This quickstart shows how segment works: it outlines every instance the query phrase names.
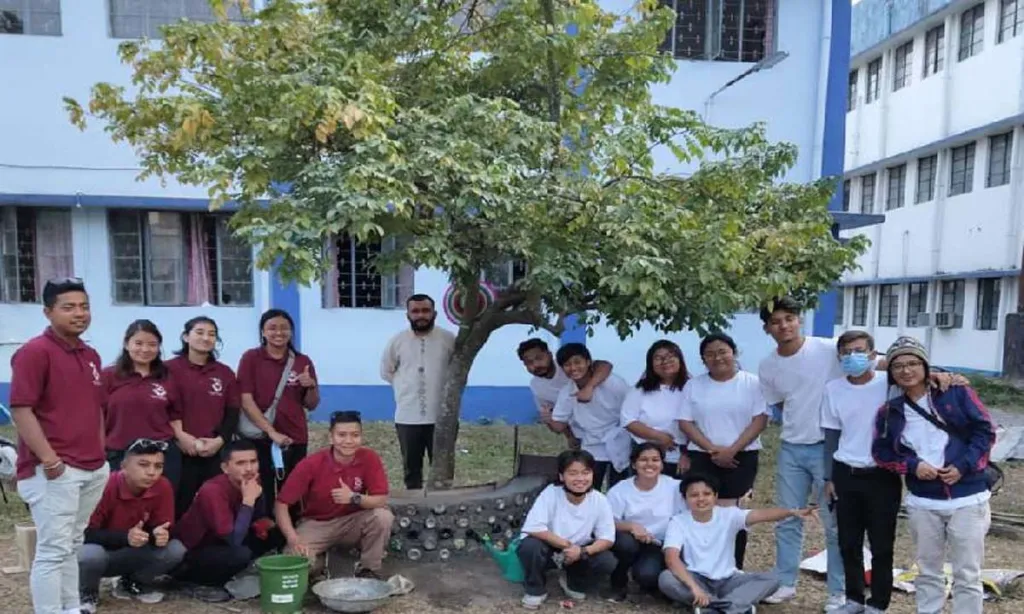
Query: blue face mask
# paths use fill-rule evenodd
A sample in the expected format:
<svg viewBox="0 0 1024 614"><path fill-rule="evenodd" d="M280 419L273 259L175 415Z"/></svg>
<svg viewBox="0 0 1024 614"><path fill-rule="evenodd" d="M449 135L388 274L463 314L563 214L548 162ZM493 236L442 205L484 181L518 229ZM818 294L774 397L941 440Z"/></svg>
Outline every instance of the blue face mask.
<svg viewBox="0 0 1024 614"><path fill-rule="evenodd" d="M872 366L872 362L868 353L855 352L841 357L841 364L844 374L855 377L861 376Z"/></svg>

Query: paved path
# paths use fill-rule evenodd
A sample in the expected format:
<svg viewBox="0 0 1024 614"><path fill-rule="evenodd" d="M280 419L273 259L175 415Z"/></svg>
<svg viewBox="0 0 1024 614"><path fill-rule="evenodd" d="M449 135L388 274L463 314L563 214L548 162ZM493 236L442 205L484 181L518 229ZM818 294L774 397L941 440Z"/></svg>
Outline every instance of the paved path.
<svg viewBox="0 0 1024 614"><path fill-rule="evenodd" d="M995 423L1004 427L1024 427L1024 412L1018 411L1008 411L997 408L988 408L991 414Z"/></svg>

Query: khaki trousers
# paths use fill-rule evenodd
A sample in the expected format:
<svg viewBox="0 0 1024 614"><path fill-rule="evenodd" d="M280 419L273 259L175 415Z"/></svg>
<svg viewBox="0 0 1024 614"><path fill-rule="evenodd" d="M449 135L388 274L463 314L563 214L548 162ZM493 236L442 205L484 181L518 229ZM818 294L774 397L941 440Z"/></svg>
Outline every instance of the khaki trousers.
<svg viewBox="0 0 1024 614"><path fill-rule="evenodd" d="M394 517L390 510L385 508L369 509L323 521L310 519L302 519L296 528L300 540L308 547L311 564L310 569L311 575L319 572L323 566L323 554L333 547L338 546L348 549L357 548L360 552L360 563L362 568L376 571L380 569L386 548L388 544Z"/></svg>

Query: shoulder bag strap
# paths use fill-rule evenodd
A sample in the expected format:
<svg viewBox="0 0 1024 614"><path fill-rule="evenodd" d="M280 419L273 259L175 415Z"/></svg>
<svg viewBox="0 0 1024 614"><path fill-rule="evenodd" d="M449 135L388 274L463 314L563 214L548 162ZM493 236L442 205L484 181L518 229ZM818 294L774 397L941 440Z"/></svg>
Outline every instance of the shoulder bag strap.
<svg viewBox="0 0 1024 614"><path fill-rule="evenodd" d="M264 414L268 422L272 425L276 417L276 411L284 390L287 384L292 367L295 361L295 352L289 351L287 360L278 383L272 403Z"/></svg>
<svg viewBox="0 0 1024 614"><path fill-rule="evenodd" d="M930 422L932 425L948 434L962 439L962 435L954 430L947 424L938 419L936 415L926 410L908 397L904 396L904 401L911 409Z"/></svg>

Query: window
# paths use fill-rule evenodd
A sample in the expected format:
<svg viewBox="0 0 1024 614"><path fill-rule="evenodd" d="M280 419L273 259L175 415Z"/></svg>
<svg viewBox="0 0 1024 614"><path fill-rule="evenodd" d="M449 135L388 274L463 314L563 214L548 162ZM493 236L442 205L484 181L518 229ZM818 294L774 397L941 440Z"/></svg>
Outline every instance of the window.
<svg viewBox="0 0 1024 614"><path fill-rule="evenodd" d="M762 60L772 51L775 25L775 0L660 0L660 4L675 9L676 21L662 46L663 51L671 52L675 59L684 59L747 62L757 62Z"/></svg>
<svg viewBox="0 0 1024 614"><path fill-rule="evenodd" d="M894 56L893 79L893 92L901 89L909 84L912 71L913 45L913 40L912 40L896 48Z"/></svg>
<svg viewBox="0 0 1024 614"><path fill-rule="evenodd" d="M1008 184L1010 180L1011 157L1013 138L1013 132L989 137L989 154L986 183L986 187L994 187Z"/></svg>
<svg viewBox="0 0 1024 614"><path fill-rule="evenodd" d="M905 203L906 181L906 164L888 168L888 191L886 203L886 210L891 210L903 207Z"/></svg>
<svg viewBox="0 0 1024 614"><path fill-rule="evenodd" d="M944 29L944 24L941 24L927 31L925 38L925 50L923 75L926 78L943 70L945 50Z"/></svg>
<svg viewBox="0 0 1024 614"><path fill-rule="evenodd" d="M875 186L876 182L876 175L873 173L868 175L864 175L861 180L862 184L861 195L861 213L872 213L874 210Z"/></svg>
<svg viewBox="0 0 1024 614"><path fill-rule="evenodd" d="M851 186L851 181L848 179L843 181L842 206L842 211L846 212L850 212Z"/></svg>
<svg viewBox="0 0 1024 614"><path fill-rule="evenodd" d="M897 326L898 319L899 301L898 286L895 284L884 284L879 286L879 312L878 325L885 327L893 327Z"/></svg>
<svg viewBox="0 0 1024 614"><path fill-rule="evenodd" d="M964 301L965 293L965 280L944 280L941 285L941 301L940 312L953 314L953 319L951 328L961 328L963 325Z"/></svg>
<svg viewBox="0 0 1024 614"><path fill-rule="evenodd" d="M71 234L70 210L17 207L0 207L0 302L11 303L23 302L28 303L41 302L42 287L48 280L61 277L70 277L73 273L73 256Z"/></svg>
<svg viewBox="0 0 1024 614"><path fill-rule="evenodd" d="M975 143L968 144L951 150L951 172L949 194L951 196L967 193L972 191L973 187L973 181L975 154Z"/></svg>
<svg viewBox="0 0 1024 614"><path fill-rule="evenodd" d="M13 34L57 36L62 35L61 10L60 0L0 0L0 34Z"/></svg>
<svg viewBox="0 0 1024 614"><path fill-rule="evenodd" d="M918 327L926 324L922 323L918 323L918 314L927 314L928 282L919 282L908 284L908 308L906 322L908 327Z"/></svg>
<svg viewBox="0 0 1024 614"><path fill-rule="evenodd" d="M880 97L880 78L881 74L882 58L880 57L868 64L867 73L867 80L865 96L865 103L869 104Z"/></svg>
<svg viewBox="0 0 1024 614"><path fill-rule="evenodd" d="M977 314L976 325L977 330L999 330L999 311L1001 278L986 278L978 280Z"/></svg>
<svg viewBox="0 0 1024 614"><path fill-rule="evenodd" d="M856 286L853 290L853 315L852 322L853 326L866 326L869 298L870 286Z"/></svg>
<svg viewBox="0 0 1024 614"><path fill-rule="evenodd" d="M516 282L522 279L526 276L527 267L525 261L521 260L509 260L494 265L484 270L481 276L481 281L489 283L494 287L498 289L505 289L510 287Z"/></svg>
<svg viewBox="0 0 1024 614"><path fill-rule="evenodd" d="M1021 33L1024 29L1024 3L1019 0L1000 0L999 32L998 37L998 42L1000 43Z"/></svg>
<svg viewBox="0 0 1024 614"><path fill-rule="evenodd" d="M983 48L984 28L984 3L980 3L963 13L960 20L959 61L963 61L981 52Z"/></svg>
<svg viewBox="0 0 1024 614"><path fill-rule="evenodd" d="M213 22L217 19L208 0L109 0L111 36L115 38L162 38L162 33L160 28L165 25L172 24L184 19L201 22ZM228 20L238 22L245 22L237 5L226 2Z"/></svg>
<svg viewBox="0 0 1024 614"><path fill-rule="evenodd" d="M848 87L847 110L850 111L856 108L857 90L859 75L859 70L854 70L850 72L848 80Z"/></svg>
<svg viewBox="0 0 1024 614"><path fill-rule="evenodd" d="M921 203L931 201L934 197L937 171L938 154L918 159L917 176L917 182L915 198L915 203Z"/></svg>
<svg viewBox="0 0 1024 614"><path fill-rule="evenodd" d="M834 325L841 326L844 324L845 314L845 292L844 288L837 288L836 293L836 297L834 321Z"/></svg>
<svg viewBox="0 0 1024 614"><path fill-rule="evenodd" d="M115 303L160 306L199 305L253 305L252 259L250 246L230 233L227 217L202 213L184 214L171 212L111 211L108 215L112 263L113 297Z"/></svg>
<svg viewBox="0 0 1024 614"><path fill-rule="evenodd" d="M415 293L414 286L415 268L409 265L402 265L397 274L382 275L373 267L377 258L394 251L399 246L395 237L388 237L381 240L360 242L346 234L331 242L328 248L329 257L334 266L329 272L324 285L324 302L326 308L403 308L407 299Z"/></svg>

